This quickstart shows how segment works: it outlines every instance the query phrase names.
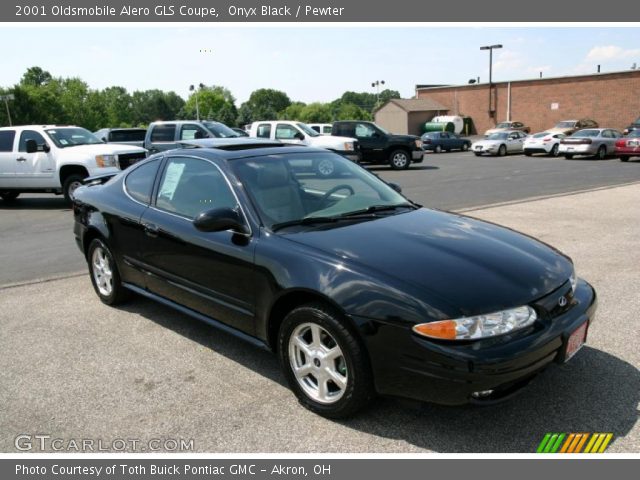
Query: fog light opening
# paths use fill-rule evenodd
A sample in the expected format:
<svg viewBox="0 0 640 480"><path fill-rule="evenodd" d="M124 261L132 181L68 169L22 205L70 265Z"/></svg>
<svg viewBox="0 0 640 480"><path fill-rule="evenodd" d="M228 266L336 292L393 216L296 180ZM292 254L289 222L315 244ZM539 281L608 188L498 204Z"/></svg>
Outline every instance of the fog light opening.
<svg viewBox="0 0 640 480"><path fill-rule="evenodd" d="M490 396L493 392L493 390L485 390L481 391L477 391L472 393L471 396L476 399L486 398L486 397Z"/></svg>

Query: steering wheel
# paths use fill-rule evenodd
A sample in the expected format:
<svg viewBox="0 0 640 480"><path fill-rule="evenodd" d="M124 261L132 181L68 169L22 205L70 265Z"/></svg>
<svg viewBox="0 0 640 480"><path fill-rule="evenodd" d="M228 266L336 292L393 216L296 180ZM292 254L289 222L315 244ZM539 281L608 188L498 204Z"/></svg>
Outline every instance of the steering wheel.
<svg viewBox="0 0 640 480"><path fill-rule="evenodd" d="M332 188L325 193L321 199L321 203L322 205L326 204L331 196L332 195L336 192L344 189L349 191L350 196L354 195L355 191L354 190L350 185L345 184L341 184Z"/></svg>

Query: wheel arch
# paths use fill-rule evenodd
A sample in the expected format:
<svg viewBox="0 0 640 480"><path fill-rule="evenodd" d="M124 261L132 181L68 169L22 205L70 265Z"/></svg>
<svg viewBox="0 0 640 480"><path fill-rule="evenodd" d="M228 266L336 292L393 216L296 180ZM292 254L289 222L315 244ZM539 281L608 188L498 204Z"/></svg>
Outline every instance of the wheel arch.
<svg viewBox="0 0 640 480"><path fill-rule="evenodd" d="M70 176L76 174L88 176L89 174L88 170L85 166L77 164L68 164L62 166L59 171L59 177L60 185L63 186L66 179Z"/></svg>

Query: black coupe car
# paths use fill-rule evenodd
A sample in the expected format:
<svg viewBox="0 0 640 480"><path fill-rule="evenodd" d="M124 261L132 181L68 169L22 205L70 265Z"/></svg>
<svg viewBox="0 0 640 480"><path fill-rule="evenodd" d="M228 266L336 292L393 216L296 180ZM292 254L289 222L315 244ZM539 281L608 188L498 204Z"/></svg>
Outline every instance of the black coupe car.
<svg viewBox="0 0 640 480"><path fill-rule="evenodd" d="M93 178L74 192L75 238L88 263L91 281L100 300L112 306L124 300L132 292L149 297L277 353L286 378L302 404L316 413L335 418L354 414L376 394L394 395L451 405L504 399L551 363L567 361L585 342L589 323L595 317L596 297L592 286L576 277L571 260L551 247L512 230L464 216L419 207L399 193L399 189L340 156L325 150L258 141L226 139L196 141L192 147L157 154L110 178ZM318 161L333 162L334 175L321 177L314 166Z"/></svg>

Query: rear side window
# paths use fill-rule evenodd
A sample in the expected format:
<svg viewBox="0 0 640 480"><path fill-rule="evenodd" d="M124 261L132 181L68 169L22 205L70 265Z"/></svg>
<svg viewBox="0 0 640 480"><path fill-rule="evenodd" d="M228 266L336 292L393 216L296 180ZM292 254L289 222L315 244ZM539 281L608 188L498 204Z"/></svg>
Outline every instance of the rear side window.
<svg viewBox="0 0 640 480"><path fill-rule="evenodd" d="M176 125L158 125L153 128L151 135L151 142L170 142L174 141Z"/></svg>
<svg viewBox="0 0 640 480"><path fill-rule="evenodd" d="M11 152L13 149L13 145L15 137L15 130L4 130L0 132L0 152Z"/></svg>
<svg viewBox="0 0 640 480"><path fill-rule="evenodd" d="M336 131L336 135L339 136L353 137L355 132L353 131L355 130L353 125L351 124L336 124L334 127Z"/></svg>
<svg viewBox="0 0 640 480"><path fill-rule="evenodd" d="M257 137L260 138L270 138L271 130L271 125L269 124L259 124L257 130Z"/></svg>
<svg viewBox="0 0 640 480"><path fill-rule="evenodd" d="M156 174L160 163L160 159L157 159L133 169L127 176L125 180L125 187L130 196L141 203L149 204L151 200L152 190Z"/></svg>
<svg viewBox="0 0 640 480"><path fill-rule="evenodd" d="M110 132L109 137L111 142L141 142L145 140L146 131L142 129L140 130L118 130Z"/></svg>

